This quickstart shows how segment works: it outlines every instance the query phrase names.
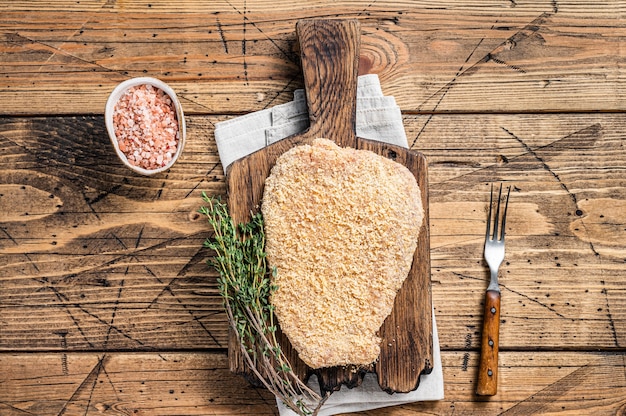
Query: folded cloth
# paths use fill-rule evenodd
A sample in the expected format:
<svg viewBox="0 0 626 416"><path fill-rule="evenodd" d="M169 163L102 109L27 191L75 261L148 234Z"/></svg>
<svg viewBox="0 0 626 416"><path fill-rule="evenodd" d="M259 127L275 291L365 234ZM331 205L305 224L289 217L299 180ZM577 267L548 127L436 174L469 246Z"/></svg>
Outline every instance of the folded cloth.
<svg viewBox="0 0 626 416"><path fill-rule="evenodd" d="M304 131L309 124L305 95L303 90L295 90L293 101L215 124L215 137L220 158L224 171L233 162L286 137ZM361 386L351 389L344 387L339 391L332 394L320 411L319 416L326 416L341 413L367 410L419 401L443 400L443 377L435 315L433 310L433 370L430 374L421 376L418 390L408 393L390 395L381 390L373 373L366 375ZM377 75L370 74L358 77L356 113L356 133L358 137L386 142L408 148L408 143L400 111L393 97L384 96ZM281 415L296 415L277 399L278 408ZM313 388L319 390L314 376L308 383Z"/></svg>
<svg viewBox="0 0 626 416"><path fill-rule="evenodd" d="M215 131L215 137L221 162L224 170L234 161L286 137L303 131L309 126L309 121L304 90L295 90L293 101L270 108L252 113L216 124ZM356 133L358 137L375 140L383 141L408 148L407 138L404 128L400 110L393 97L384 97L376 74L370 74L358 77L356 113Z"/></svg>

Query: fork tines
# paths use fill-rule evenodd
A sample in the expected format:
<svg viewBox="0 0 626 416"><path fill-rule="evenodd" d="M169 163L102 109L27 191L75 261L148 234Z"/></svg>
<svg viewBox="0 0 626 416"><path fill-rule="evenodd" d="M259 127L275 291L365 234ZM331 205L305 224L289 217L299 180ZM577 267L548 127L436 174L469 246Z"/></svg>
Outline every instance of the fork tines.
<svg viewBox="0 0 626 416"><path fill-rule="evenodd" d="M493 201L493 184L492 182L491 189L489 211L486 233L486 240L504 240L505 234L505 229L506 217L510 192L510 185L507 191L504 209L502 217L500 217L500 211L502 196L502 190L503 186L501 183L498 194L498 198L496 210L495 217L492 217ZM493 233L491 236L490 233L491 221L493 221ZM501 226L500 235L498 235L498 230L500 222L500 218L501 218Z"/></svg>

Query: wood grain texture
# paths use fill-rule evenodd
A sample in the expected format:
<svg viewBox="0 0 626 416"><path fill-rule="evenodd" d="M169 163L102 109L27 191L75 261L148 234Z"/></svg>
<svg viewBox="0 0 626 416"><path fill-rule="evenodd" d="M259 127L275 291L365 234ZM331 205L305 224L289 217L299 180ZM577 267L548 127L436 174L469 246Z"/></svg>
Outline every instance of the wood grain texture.
<svg viewBox="0 0 626 416"><path fill-rule="evenodd" d="M6 371L0 372L0 412L6 416L75 414L128 415L278 415L274 399L266 390L252 387L242 378L231 374L226 354L209 352L165 353L68 353L46 354L0 354L0 367ZM558 355L544 352L501 352L500 394L476 403L474 393L478 356L477 352L443 352L442 358L446 396L442 401L417 403L358 414L393 416L474 414L479 415L520 415L556 413L563 415L595 414L600 415L622 415L626 409L626 379L623 371L626 359L624 353L598 353L562 352Z"/></svg>
<svg viewBox="0 0 626 416"><path fill-rule="evenodd" d="M478 378L476 390L477 394L483 396L492 396L497 393L499 338L501 296L499 291L487 290L485 296L481 342L480 357L478 372Z"/></svg>
<svg viewBox="0 0 626 416"><path fill-rule="evenodd" d="M626 24L621 18L622 1L606 0L587 4L575 1L497 2L486 0L397 2L386 0L367 3L351 1L307 2L300 7L289 0L216 2L183 1L172 5L151 1L64 2L52 8L39 2L4 2L0 16L0 51L3 55L0 114L101 114L108 94L117 83L134 76L152 75L169 83L182 99L186 113L246 113L287 101L291 90L302 84L293 28L297 20L309 17L331 17L358 18L363 28L363 69L380 75L389 94L395 96L404 111L445 112L613 111L624 109L624 47Z"/></svg>
<svg viewBox="0 0 626 416"><path fill-rule="evenodd" d="M201 204L200 191L224 195L226 188L212 135L214 123L226 117L189 116L190 139L182 158L169 173L153 178L138 177L123 168L109 151L102 117L0 118L0 209L0 342L2 414L24 414L14 408L33 407L35 415L56 415L66 402L84 414L90 395L73 393L106 351L134 350L112 374L128 386L115 394L103 372L88 414L111 413L116 409L137 409L147 414L234 414L274 414L273 402L262 391L248 390L246 380L228 377L226 356L227 328L213 274L204 263L207 255L199 246L210 230L194 213ZM621 114L405 115L404 122L411 144L428 159L432 293L444 362L445 401L426 403L368 412L375 415L442 414L545 413L614 415L624 411L624 350L626 343L626 296L624 274L626 230L626 150L623 145L626 120ZM500 338L498 394L485 402L475 398L483 298L490 274L481 257L491 180L507 180L514 184L507 224L507 255L500 272L503 297ZM168 350L220 349L220 365L170 358ZM65 355L87 360L74 381L49 375L61 373ZM157 393L146 397L134 372L140 372ZM158 376L170 372L181 375L175 380ZM40 371L47 376L15 377ZM169 390L186 392L183 399ZM219 382L210 374L218 368Z"/></svg>
<svg viewBox="0 0 626 416"><path fill-rule="evenodd" d="M156 2L147 0L16 1L0 2L0 294L0 415L116 414L277 414L273 397L229 373L226 355L228 332L214 276L203 262L209 254L199 246L211 232L195 211L201 205L200 192L224 196L227 188L212 135L215 122L289 101L294 89L304 86L294 25L299 18L358 18L362 30L360 71L379 74L385 95L394 95L401 108L410 145L428 160L432 294L443 355L445 400L366 412L371 415L458 414L584 414L613 415L626 413L626 286L626 179L624 58L626 29L623 0L454 1L321 1L257 0ZM125 170L110 151L102 116L107 96L118 82L141 74L168 81L182 99L190 132L184 155L167 174L142 179ZM490 275L481 256L491 181L513 183L507 231L507 255L501 270L502 307L497 395L485 399L475 396L484 292Z"/></svg>
<svg viewBox="0 0 626 416"><path fill-rule="evenodd" d="M204 262L209 254L201 249L201 242L211 233L206 223L196 215L202 190L221 196L227 191L212 136L212 124L225 118L196 116L188 118L190 140L181 159L169 173L152 178L139 177L124 169L110 151L102 117L0 118L0 139L3 151L0 155L0 248L2 350L61 350L65 341L69 350L99 350L106 342L107 348L140 350L226 347L227 329L214 276ZM483 299L489 276L481 255L491 180L507 180L514 184L507 227L507 255L500 271L504 306L500 338L501 348L586 350L623 348L626 344L626 294L624 290L626 170L626 152L623 143L626 119L619 114L533 114L525 115L437 115L405 116L405 125L409 138L428 161L432 294L443 349L478 349Z"/></svg>

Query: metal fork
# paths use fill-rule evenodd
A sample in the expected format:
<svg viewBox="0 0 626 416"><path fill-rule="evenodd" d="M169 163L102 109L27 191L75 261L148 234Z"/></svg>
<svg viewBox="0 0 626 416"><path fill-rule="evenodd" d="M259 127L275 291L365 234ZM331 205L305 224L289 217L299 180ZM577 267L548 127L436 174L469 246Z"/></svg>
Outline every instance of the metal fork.
<svg viewBox="0 0 626 416"><path fill-rule="evenodd" d="M485 296L485 300L478 381L476 393L480 395L495 395L497 391L497 385L499 338L500 310L501 295L498 282L498 271L505 255L505 228L510 190L509 186L502 216L500 212L502 199L502 184L499 189L495 216L492 215L494 202L494 191L492 183L490 198L489 214L487 222L484 252L484 256L490 270L491 278Z"/></svg>

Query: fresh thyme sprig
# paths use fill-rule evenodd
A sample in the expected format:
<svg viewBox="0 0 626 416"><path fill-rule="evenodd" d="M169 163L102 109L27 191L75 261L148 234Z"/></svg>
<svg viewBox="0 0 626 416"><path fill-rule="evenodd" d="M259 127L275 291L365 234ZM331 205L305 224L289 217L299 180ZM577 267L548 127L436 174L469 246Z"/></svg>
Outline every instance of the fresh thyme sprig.
<svg viewBox="0 0 626 416"><path fill-rule="evenodd" d="M242 354L246 365L261 382L264 386L278 397L292 410L300 415L316 415L328 396L322 397L298 378L278 342L274 320L273 306L270 302L270 296L276 290L269 273L276 273L275 269L269 271L265 253L265 238L262 213L253 214L250 222L236 225L228 212L227 205L218 198L208 196L203 192L202 197L207 206L202 206L198 212L206 216L214 232L213 236L204 242L204 246L214 251L215 255L206 262L219 273L218 287L224 303L230 325L238 335Z"/></svg>

